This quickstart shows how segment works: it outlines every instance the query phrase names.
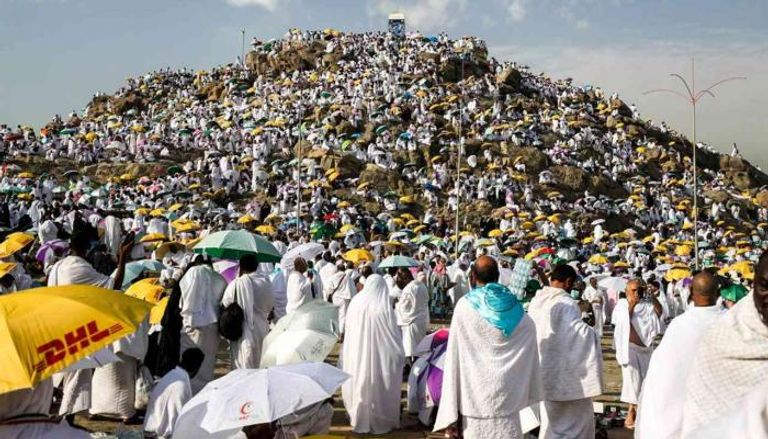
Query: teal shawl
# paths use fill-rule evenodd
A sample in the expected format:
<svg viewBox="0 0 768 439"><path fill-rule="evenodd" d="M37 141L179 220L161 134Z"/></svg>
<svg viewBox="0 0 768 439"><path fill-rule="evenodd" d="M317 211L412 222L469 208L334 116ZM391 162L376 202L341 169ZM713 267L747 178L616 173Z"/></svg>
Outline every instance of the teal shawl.
<svg viewBox="0 0 768 439"><path fill-rule="evenodd" d="M524 314L523 308L516 298L508 288L497 283L490 283L481 287L477 287L464 296L465 298L480 315L482 317L492 325L502 331L503 335L510 336L521 320Z"/></svg>

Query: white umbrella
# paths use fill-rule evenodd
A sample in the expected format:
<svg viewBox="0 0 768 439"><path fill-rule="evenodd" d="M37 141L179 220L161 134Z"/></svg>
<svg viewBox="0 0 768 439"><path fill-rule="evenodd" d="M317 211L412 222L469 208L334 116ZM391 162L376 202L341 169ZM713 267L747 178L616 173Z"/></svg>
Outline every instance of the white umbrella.
<svg viewBox="0 0 768 439"><path fill-rule="evenodd" d="M104 366L108 364L122 361L108 346L98 351L67 367L62 371L74 371L82 369L91 369Z"/></svg>
<svg viewBox="0 0 768 439"><path fill-rule="evenodd" d="M264 340L260 367L262 368L281 364L295 363L303 361L323 361L333 348L339 335L338 318L338 307L321 300L315 300L300 306L297 310L280 319Z"/></svg>
<svg viewBox="0 0 768 439"><path fill-rule="evenodd" d="M594 226L599 225L605 223L605 219L596 219L598 220L594 220L591 224Z"/></svg>
<svg viewBox="0 0 768 439"><path fill-rule="evenodd" d="M303 363L262 369L236 369L223 377L211 382L196 396L183 407L174 430L174 437L211 437L210 434L189 434L198 426L207 433L222 433L212 437L222 437L245 426L269 423L331 397L350 375L330 365L323 363Z"/></svg>
<svg viewBox="0 0 768 439"><path fill-rule="evenodd" d="M620 292L624 291L629 280L625 278L621 277L607 277L598 281L598 286L606 289L615 291Z"/></svg>
<svg viewBox="0 0 768 439"><path fill-rule="evenodd" d="M286 252L283 256L280 263L283 270L289 270L293 269L294 260L300 257L306 260L313 260L317 255L322 254L325 248L322 244L314 242L309 242L297 246Z"/></svg>

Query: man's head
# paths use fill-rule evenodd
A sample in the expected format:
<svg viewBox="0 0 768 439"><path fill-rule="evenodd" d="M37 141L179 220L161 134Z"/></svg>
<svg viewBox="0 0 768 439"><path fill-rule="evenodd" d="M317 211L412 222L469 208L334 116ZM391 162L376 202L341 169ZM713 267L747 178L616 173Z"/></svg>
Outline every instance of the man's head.
<svg viewBox="0 0 768 439"><path fill-rule="evenodd" d="M753 299L758 312L759 313L764 324L768 325L768 249L761 255L755 271L753 294Z"/></svg>
<svg viewBox="0 0 768 439"><path fill-rule="evenodd" d="M70 249L74 255L84 256L91 250L92 246L98 242L98 233L89 225L83 224L76 228L70 237Z"/></svg>
<svg viewBox="0 0 768 439"><path fill-rule="evenodd" d="M373 274L373 270L370 264L367 264L362 267L361 267L359 271L361 276L367 279L367 278Z"/></svg>
<svg viewBox="0 0 768 439"><path fill-rule="evenodd" d="M490 283L494 283L498 282L499 276L499 269L497 261L491 257L485 255L478 258L474 263L471 274L472 283L478 286L482 286Z"/></svg>
<svg viewBox="0 0 768 439"><path fill-rule="evenodd" d="M404 288L413 280L413 276L409 269L404 267L400 267L397 271L395 278L396 283L399 288Z"/></svg>
<svg viewBox="0 0 768 439"><path fill-rule="evenodd" d="M597 277L591 277L589 281L590 286L593 288L597 288L598 285L598 281Z"/></svg>
<svg viewBox="0 0 768 439"><path fill-rule="evenodd" d="M694 275L691 286L691 296L690 300L698 307L703 307L715 305L720 294L720 284L716 276L706 270Z"/></svg>
<svg viewBox="0 0 768 439"><path fill-rule="evenodd" d="M645 294L646 288L645 282L641 279L636 278L629 281L626 286L625 291L628 301L632 302L636 302L640 300Z"/></svg>
<svg viewBox="0 0 768 439"><path fill-rule="evenodd" d="M203 352L198 348L189 348L182 353L180 365L189 375L190 378L193 378L198 372L201 366L205 356Z"/></svg>
<svg viewBox="0 0 768 439"><path fill-rule="evenodd" d="M571 291L578 277L576 271L572 266L565 264L558 264L553 269L549 276L550 286L562 289L567 292Z"/></svg>
<svg viewBox="0 0 768 439"><path fill-rule="evenodd" d="M307 263L304 258L299 257L294 260L294 270L300 273L302 273L306 272L308 268Z"/></svg>
<svg viewBox="0 0 768 439"><path fill-rule="evenodd" d="M241 256L239 264L241 274L246 274L254 272L258 269L258 262L256 256L252 254L246 254Z"/></svg>

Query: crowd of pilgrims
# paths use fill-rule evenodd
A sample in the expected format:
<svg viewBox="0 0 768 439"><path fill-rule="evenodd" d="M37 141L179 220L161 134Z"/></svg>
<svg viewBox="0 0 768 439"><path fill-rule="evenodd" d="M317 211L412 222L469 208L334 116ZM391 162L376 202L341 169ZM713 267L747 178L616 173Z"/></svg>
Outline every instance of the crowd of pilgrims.
<svg viewBox="0 0 768 439"><path fill-rule="evenodd" d="M439 66L460 56L469 64L486 53L482 40L412 35L402 41L387 33L350 34L291 30L283 39L253 43L254 53L275 65L286 52L318 43L334 58L332 69L324 56L316 68L260 76L235 64L200 72L165 69L130 80L108 100L98 94L83 113L55 119L39 133L27 127L0 128L1 176L0 228L30 237L21 248L3 247L0 294L13 294L34 287L86 284L122 290L147 277L157 277L169 299L162 321L112 345L121 361L98 368L64 372L32 389L0 395L0 419L54 412L72 422L80 412L136 423L144 409L143 429L149 437L171 437L181 406L213 379L221 339L217 324L221 307L237 302L244 308L243 337L229 343L229 368L259 368L263 339L278 320L317 299L339 306L341 368L352 376L340 392L352 429L358 433L384 434L401 426L401 384L409 382L408 410L433 429L466 438L524 437L520 414L536 419L544 438L593 438L596 426L592 400L605 392L600 338L611 324L617 360L623 373L620 400L629 405L625 426L637 429L637 437L763 437L765 412L768 266L763 255L768 210L753 203L719 172L700 168L700 192L724 192L738 203L702 198L697 225L690 202L691 162L676 149L625 129L623 123L604 128L608 117L647 127L634 105L624 117L615 106L618 96L529 73L525 66L489 59L489 73L448 85ZM190 251L196 240L212 232L242 228L267 236L281 253L310 242L321 242L325 251L285 267L241 257L237 278L226 281L210 258ZM425 360L417 347L438 325L451 327L442 351L442 390L438 405L412 377ZM329 400L271 428L241 432L246 437L288 437L328 432L334 404ZM556 166L575 166L615 183L625 195L618 198L588 191L573 198L557 192ZM367 169L396 172L411 190L406 194L322 163L326 155L351 155ZM685 166L656 180L642 176L639 149L664 153ZM511 68L522 73L520 88L543 102L535 111L520 108L495 78ZM84 168L92 164L169 164L142 175L124 174L101 180ZM495 211L478 224L453 223L458 206L488 201ZM533 147L545 155L547 166L534 172L505 152L516 147ZM144 365L156 382L147 403L137 411L135 384ZM42 160L72 166L69 172L34 175L22 166ZM457 180L455 154L461 142L491 142L464 160ZM378 264L389 255L410 255L417 267L378 269ZM143 104L117 114L115 101L139 95ZM127 264L148 259L161 266L129 274ZM82 431L57 423L59 437L86 437ZM626 229L610 232L604 218L625 217ZM200 89L223 86L220 98L201 97ZM354 249L366 250L372 258L360 261L346 256ZM460 126L464 138L445 134L446 126ZM437 154L414 162L410 158L426 149ZM0 424L10 434L30 426ZM141 236L162 235L160 242L141 243ZM305 145L301 160L296 157L296 144ZM364 136L366 123L376 128Z"/></svg>

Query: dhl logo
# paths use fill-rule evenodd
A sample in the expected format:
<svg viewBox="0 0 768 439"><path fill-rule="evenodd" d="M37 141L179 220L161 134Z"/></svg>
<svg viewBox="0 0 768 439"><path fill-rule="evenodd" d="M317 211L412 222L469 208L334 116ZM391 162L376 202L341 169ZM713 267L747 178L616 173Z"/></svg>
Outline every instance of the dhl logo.
<svg viewBox="0 0 768 439"><path fill-rule="evenodd" d="M98 342L113 334L117 333L125 327L120 322L100 331L95 320L87 323L64 335L63 340L60 338L54 339L37 347L37 353L43 355L43 360L35 364L33 367L35 371L39 372L58 363L63 361L67 355L74 355L82 349L87 348L92 343Z"/></svg>

